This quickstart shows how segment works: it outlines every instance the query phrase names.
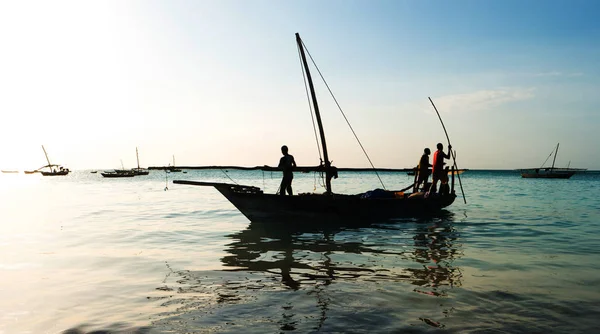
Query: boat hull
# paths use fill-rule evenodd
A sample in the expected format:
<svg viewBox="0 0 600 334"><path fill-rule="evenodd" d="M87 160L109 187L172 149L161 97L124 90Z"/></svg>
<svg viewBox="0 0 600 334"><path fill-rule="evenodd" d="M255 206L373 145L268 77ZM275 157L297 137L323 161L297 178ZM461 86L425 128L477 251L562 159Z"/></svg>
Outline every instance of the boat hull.
<svg viewBox="0 0 600 334"><path fill-rule="evenodd" d="M67 170L62 170L64 171L51 172L47 172L41 171L40 173L44 176L63 176L68 175L69 171Z"/></svg>
<svg viewBox="0 0 600 334"><path fill-rule="evenodd" d="M103 172L100 174L104 177L109 178L117 178L134 177L135 175L133 172L129 171L125 172Z"/></svg>
<svg viewBox="0 0 600 334"><path fill-rule="evenodd" d="M440 195L436 194L426 198L423 194L417 194L412 197L405 196L386 198L366 198L360 195L326 194L302 194L291 196L284 196L273 194L264 194L259 188L221 183L214 183L178 180L173 183L206 186L213 186L222 194L243 214L251 221L258 221L262 222L277 221L282 223L291 222L361 222L386 219L398 217L419 216L435 213L452 204L456 198L456 194Z"/></svg>
<svg viewBox="0 0 600 334"><path fill-rule="evenodd" d="M130 170L122 169L115 170L116 173L125 174L132 174L135 176L140 176L149 175L149 170L141 168L134 168Z"/></svg>
<svg viewBox="0 0 600 334"><path fill-rule="evenodd" d="M558 172L554 173L541 174L531 173L521 173L522 178L536 178L557 179L568 179L573 176L576 172Z"/></svg>
<svg viewBox="0 0 600 334"><path fill-rule="evenodd" d="M582 169L574 169L552 168L536 168L534 169L524 169L520 170L522 178L536 178L559 179L567 179L571 177Z"/></svg>

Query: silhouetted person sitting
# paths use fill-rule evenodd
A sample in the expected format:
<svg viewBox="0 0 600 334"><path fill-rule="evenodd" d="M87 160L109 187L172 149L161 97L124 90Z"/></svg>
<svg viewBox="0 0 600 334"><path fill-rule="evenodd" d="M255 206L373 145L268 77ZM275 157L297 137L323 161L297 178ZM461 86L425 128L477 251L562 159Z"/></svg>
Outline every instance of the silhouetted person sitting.
<svg viewBox="0 0 600 334"><path fill-rule="evenodd" d="M418 177L415 189L415 191L418 191L421 184L426 185L429 177L429 167L433 166L429 163L430 148L425 148L424 153L421 158L418 167L417 174L418 172Z"/></svg>
<svg viewBox="0 0 600 334"><path fill-rule="evenodd" d="M449 178L448 179L449 168L450 167L446 166L443 171L443 172L440 176L440 183L441 181L439 193L443 195L447 195L450 193Z"/></svg>
<svg viewBox="0 0 600 334"><path fill-rule="evenodd" d="M278 167L283 171L283 176L280 187L279 192L280 195L285 196L286 191L290 196L293 195L292 188L291 184L293 179L293 169L296 165L293 155L288 154L288 147L284 145L281 149L283 156L280 160Z"/></svg>
<svg viewBox="0 0 600 334"><path fill-rule="evenodd" d="M450 156L443 152L443 145L440 143L436 144L437 150L434 154L433 158L432 173L432 183L429 189L428 194L436 191L437 187L437 182L446 178L447 180L447 171L444 170L444 159L450 159ZM448 147L449 151L453 148L450 144Z"/></svg>

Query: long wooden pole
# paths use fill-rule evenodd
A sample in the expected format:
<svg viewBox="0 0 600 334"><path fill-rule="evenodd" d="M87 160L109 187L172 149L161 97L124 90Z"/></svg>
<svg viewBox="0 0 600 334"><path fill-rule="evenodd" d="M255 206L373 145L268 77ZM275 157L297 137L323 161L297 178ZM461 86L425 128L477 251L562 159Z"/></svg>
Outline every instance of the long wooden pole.
<svg viewBox="0 0 600 334"><path fill-rule="evenodd" d="M331 164L328 158L328 155L325 137L316 96L312 79L306 58L302 41L298 33L295 34L298 47L300 51L303 65L304 66L309 86L313 104L314 109L319 129L323 151L326 175L326 190L328 194L332 192L330 179L328 176L331 168Z"/></svg>
<svg viewBox="0 0 600 334"><path fill-rule="evenodd" d="M430 97L428 97L437 114L442 126L448 141L448 146L451 146L449 137L446 129L439 113L435 105ZM463 189L461 181L460 174L459 175L457 171L457 176L459 181L459 183L463 197L464 202L466 205L466 198ZM451 150L449 150L452 157L453 157L454 166L458 171L458 169L454 152Z"/></svg>
<svg viewBox="0 0 600 334"><path fill-rule="evenodd" d="M553 160L551 172L553 171L555 164L556 157L558 152L559 144L558 142L554 156L554 159Z"/></svg>
<svg viewBox="0 0 600 334"><path fill-rule="evenodd" d="M43 150L49 166L51 165L51 163L49 159L46 151L43 145L42 146Z"/></svg>
<svg viewBox="0 0 600 334"><path fill-rule="evenodd" d="M140 169L139 160L138 149L136 146L136 154L137 166L138 170Z"/></svg>

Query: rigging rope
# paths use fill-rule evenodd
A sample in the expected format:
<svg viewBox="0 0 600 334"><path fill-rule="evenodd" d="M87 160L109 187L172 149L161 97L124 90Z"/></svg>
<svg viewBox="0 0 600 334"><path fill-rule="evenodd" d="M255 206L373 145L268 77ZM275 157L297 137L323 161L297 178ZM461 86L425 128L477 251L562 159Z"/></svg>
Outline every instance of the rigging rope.
<svg viewBox="0 0 600 334"><path fill-rule="evenodd" d="M543 164L542 164L540 168L544 168L543 167L551 156L553 155L554 151L554 149L546 159Z"/></svg>
<svg viewBox="0 0 600 334"><path fill-rule="evenodd" d="M228 178L234 183L237 185L240 185L235 181L228 175L226 171L225 172L222 168L218 168L225 174L225 176Z"/></svg>
<svg viewBox="0 0 600 334"><path fill-rule="evenodd" d="M352 132L363 152L368 160L376 175L385 190L385 186L375 168L371 160L361 142L352 127L350 123L338 102L326 81L318 67L309 51L306 47L303 41L302 42L303 46L324 83L333 99Z"/></svg>

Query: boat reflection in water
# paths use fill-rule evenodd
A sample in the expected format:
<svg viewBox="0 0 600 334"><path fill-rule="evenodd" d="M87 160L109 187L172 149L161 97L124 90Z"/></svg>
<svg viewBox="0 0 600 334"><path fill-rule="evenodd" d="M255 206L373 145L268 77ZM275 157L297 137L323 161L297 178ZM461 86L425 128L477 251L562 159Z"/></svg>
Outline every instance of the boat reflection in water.
<svg viewBox="0 0 600 334"><path fill-rule="evenodd" d="M165 303L170 306L174 302L178 305L172 316L156 322L157 327L170 327L182 323L182 317L189 321L177 330L194 330L189 326L207 329L219 322L213 329L244 330L250 326L257 332L270 332L274 330L327 331L344 331L344 317L382 317L387 311L388 323L403 319L405 326L444 327L442 311L431 309L432 297L436 308L449 299L437 299L446 296L450 289L461 285L462 274L459 268L453 266L454 260L462 256L459 234L454 227L452 214L446 212L442 217L416 218L352 227L315 227L251 222L247 229L227 236L232 240L225 251L229 254L220 258L226 270L214 272L173 271L182 286L176 288L166 285L160 289L168 290L171 296L176 289L181 299ZM382 324L372 323L372 330L384 330ZM385 303L386 307L378 309L367 305ZM358 303L349 306L345 303Z"/></svg>
<svg viewBox="0 0 600 334"><path fill-rule="evenodd" d="M303 228L296 225L283 227L252 222L247 229L229 236L234 240L227 252L233 254L221 258L225 266L237 268L231 270L264 272L281 276L281 282L290 288L297 289L303 284L312 284L316 281L330 282L334 280L405 280L419 286L428 286L434 288L441 285L455 286L459 277L455 269L444 266L458 254L452 245L455 237L451 223L438 219L411 219L414 223L409 227L392 223L370 225L365 227L339 228ZM411 262L422 266L403 268L387 267L397 260ZM373 261L375 255L384 255L385 261L379 260ZM412 239L413 247L404 243L408 238ZM359 229L367 229L366 240ZM387 265L378 262L389 262Z"/></svg>

